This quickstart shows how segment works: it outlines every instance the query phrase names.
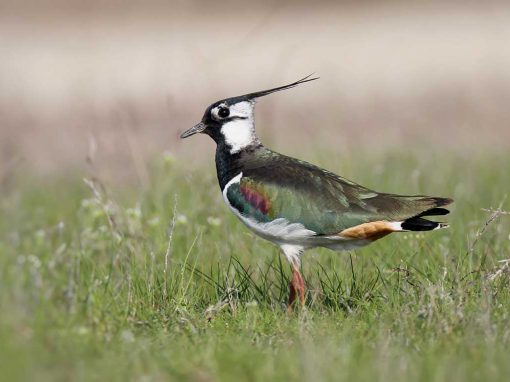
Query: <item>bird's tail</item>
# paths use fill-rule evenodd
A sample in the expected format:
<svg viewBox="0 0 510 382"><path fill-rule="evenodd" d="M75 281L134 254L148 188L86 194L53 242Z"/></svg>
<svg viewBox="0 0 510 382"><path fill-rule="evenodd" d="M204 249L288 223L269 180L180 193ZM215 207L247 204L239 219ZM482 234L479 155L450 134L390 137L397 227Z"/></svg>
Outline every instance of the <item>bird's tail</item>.
<svg viewBox="0 0 510 382"><path fill-rule="evenodd" d="M431 221L426 219L420 218L411 218L401 223L401 227L403 231L427 231L439 229L448 227L447 223Z"/></svg>
<svg viewBox="0 0 510 382"><path fill-rule="evenodd" d="M448 227L447 223L431 221L423 217L445 215L450 212L448 209L439 207L434 207L424 211L417 215L407 219L401 222L401 229L404 231L427 231L439 229ZM453 201L451 199L443 198L433 198L437 200L437 206L447 205Z"/></svg>

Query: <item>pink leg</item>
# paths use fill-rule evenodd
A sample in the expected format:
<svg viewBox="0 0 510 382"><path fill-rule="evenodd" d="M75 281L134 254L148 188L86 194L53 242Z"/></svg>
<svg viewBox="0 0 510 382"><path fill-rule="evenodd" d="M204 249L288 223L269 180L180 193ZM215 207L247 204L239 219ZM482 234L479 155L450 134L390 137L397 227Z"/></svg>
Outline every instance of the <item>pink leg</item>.
<svg viewBox="0 0 510 382"><path fill-rule="evenodd" d="M298 269L296 265L292 265L292 269L293 273L292 278L289 285L289 295L288 308L289 312L291 312L296 301L296 297L299 296L300 303L303 308L305 301L305 286L303 278Z"/></svg>

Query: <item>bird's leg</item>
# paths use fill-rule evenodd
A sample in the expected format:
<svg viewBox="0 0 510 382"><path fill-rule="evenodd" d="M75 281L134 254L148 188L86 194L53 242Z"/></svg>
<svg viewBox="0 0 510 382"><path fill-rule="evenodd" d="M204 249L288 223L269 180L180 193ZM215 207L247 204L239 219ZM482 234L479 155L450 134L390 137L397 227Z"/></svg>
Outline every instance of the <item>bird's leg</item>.
<svg viewBox="0 0 510 382"><path fill-rule="evenodd" d="M296 297L299 296L300 303L303 308L305 301L305 289L304 280L299 270L298 266L292 263L292 278L289 285L289 298L288 307L289 311L292 311L293 306L296 300Z"/></svg>

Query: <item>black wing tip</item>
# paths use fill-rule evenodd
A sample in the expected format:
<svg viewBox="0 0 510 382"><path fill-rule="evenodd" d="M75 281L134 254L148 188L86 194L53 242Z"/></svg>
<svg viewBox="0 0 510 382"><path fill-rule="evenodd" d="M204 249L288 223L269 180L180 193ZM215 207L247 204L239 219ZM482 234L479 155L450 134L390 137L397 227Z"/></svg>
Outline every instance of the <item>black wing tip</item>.
<svg viewBox="0 0 510 382"><path fill-rule="evenodd" d="M453 198L443 197L419 196L417 200L424 202L429 205L430 205L431 208L440 207L446 206L454 202Z"/></svg>
<svg viewBox="0 0 510 382"><path fill-rule="evenodd" d="M428 202L433 206L427 209L411 218L418 218L428 216L435 216L446 215L450 213L448 209L443 207L453 203L453 199L449 198L439 197L427 197Z"/></svg>
<svg viewBox="0 0 510 382"><path fill-rule="evenodd" d="M450 204L454 202L455 201L451 198L439 197L435 197L434 199L436 202L436 206L439 207L445 206Z"/></svg>
<svg viewBox="0 0 510 382"><path fill-rule="evenodd" d="M432 208L421 213L414 217L432 216L448 215L450 212L448 209L439 207L434 207L436 208Z"/></svg>

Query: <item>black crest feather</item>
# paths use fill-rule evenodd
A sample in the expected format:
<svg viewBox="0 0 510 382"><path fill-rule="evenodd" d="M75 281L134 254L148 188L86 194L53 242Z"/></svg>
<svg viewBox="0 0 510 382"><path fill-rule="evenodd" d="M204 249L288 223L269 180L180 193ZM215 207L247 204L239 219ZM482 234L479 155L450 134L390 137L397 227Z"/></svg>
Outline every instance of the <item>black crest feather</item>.
<svg viewBox="0 0 510 382"><path fill-rule="evenodd" d="M290 89L304 83L312 81L319 79L319 77L312 77L313 73L299 80L289 84L277 87L270 89L260 91L246 94L240 97L245 97L249 99L253 99L268 95L272 93L284 90Z"/></svg>

